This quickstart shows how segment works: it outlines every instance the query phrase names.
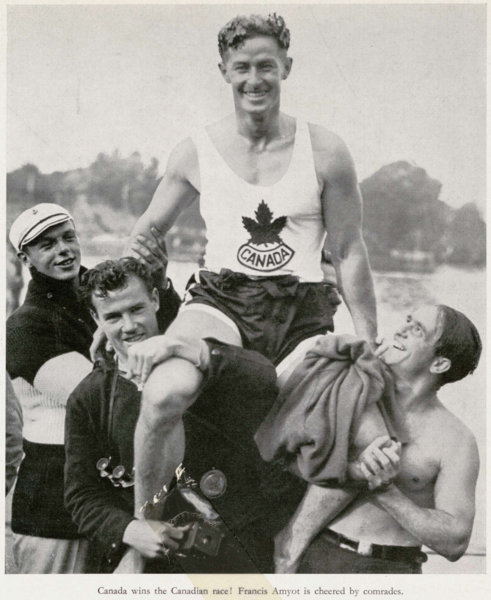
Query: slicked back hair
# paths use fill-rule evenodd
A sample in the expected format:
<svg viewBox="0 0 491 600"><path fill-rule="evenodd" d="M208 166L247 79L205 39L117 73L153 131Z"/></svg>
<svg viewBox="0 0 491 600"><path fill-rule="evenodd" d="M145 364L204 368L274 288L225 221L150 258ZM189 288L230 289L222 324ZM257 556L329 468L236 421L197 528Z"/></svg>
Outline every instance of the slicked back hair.
<svg viewBox="0 0 491 600"><path fill-rule="evenodd" d="M438 312L441 325L441 334L435 345L434 352L436 356L447 358L451 361L451 368L440 376L440 387L445 384L461 380L476 369L482 352L482 342L476 327L463 313L445 305L438 305Z"/></svg>
<svg viewBox="0 0 491 600"><path fill-rule="evenodd" d="M102 298L107 297L108 293L113 291L122 289L128 285L128 282L131 277L136 277L142 281L150 298L155 287L154 280L151 272L148 268L132 257L126 257L116 260L108 260L98 264L94 268L87 271L83 276L81 281L80 292L82 298L91 311L97 312L92 301L92 295Z"/></svg>

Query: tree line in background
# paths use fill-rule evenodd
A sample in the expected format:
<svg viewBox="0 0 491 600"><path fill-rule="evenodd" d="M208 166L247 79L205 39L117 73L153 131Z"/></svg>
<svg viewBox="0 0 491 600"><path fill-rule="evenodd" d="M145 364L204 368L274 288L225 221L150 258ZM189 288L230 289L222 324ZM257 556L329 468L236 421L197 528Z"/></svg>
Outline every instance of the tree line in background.
<svg viewBox="0 0 491 600"><path fill-rule="evenodd" d="M439 199L442 184L428 175L424 169L403 160L383 167L360 184L364 202L364 234L373 268L381 270L423 270L442 263L468 267L481 267L485 265L486 243L486 225L473 201L456 210ZM89 167L43 175L36 166L29 164L7 174L7 228L24 209L40 202L54 202L65 206L74 216L84 247L98 239L124 239L130 232L134 222L147 208L159 182L158 161L153 158L146 167L138 152L124 158L116 151L111 155L100 153ZM204 224L197 203L182 214L167 239L171 257L197 260L204 247Z"/></svg>

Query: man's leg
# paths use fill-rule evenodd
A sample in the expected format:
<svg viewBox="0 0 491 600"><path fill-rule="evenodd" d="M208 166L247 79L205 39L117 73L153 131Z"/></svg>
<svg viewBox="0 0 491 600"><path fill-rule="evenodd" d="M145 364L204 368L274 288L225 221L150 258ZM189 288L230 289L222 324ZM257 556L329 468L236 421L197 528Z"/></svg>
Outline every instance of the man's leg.
<svg viewBox="0 0 491 600"><path fill-rule="evenodd" d="M141 518L140 507L171 481L176 468L183 461L185 444L182 416L197 398L203 378L202 374L191 362L178 358L173 358L155 367L144 387L140 414L135 433L135 465L136 469L135 504L136 516ZM190 310L179 315L167 331L167 336L175 338L198 338L212 337L227 343L242 346L238 333L221 320L204 312Z"/></svg>
<svg viewBox="0 0 491 600"><path fill-rule="evenodd" d="M183 461L185 444L182 416L187 409L196 399L203 377L199 370L188 361L178 358L173 358L155 367L146 384L143 392L140 414L135 432L135 464L136 468L135 497L137 516L139 508L147 501L151 501L155 494L171 481L177 467Z"/></svg>

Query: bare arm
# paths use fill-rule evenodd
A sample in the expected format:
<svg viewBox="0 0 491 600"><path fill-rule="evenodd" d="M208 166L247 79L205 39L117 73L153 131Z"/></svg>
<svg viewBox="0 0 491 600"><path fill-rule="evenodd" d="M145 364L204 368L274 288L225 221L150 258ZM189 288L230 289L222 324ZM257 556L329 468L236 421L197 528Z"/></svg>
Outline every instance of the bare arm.
<svg viewBox="0 0 491 600"><path fill-rule="evenodd" d="M475 510L475 490L479 467L479 457L476 443L472 434L468 433L453 444L453 452L449 451L443 460L435 485L435 509L422 508L416 504L394 485L385 493L376 496L378 502L397 522L423 544L451 561L456 561L465 553L471 536Z"/></svg>
<svg viewBox="0 0 491 600"><path fill-rule="evenodd" d="M366 248L362 234L362 202L353 161L344 143L333 135L319 128L313 136L316 159L316 168L323 181L322 203L325 224L327 230L331 253L339 287L352 317L356 334L370 342L374 342L377 331L376 305L372 278Z"/></svg>
<svg viewBox="0 0 491 600"><path fill-rule="evenodd" d="M199 172L197 152L192 141L188 139L179 144L172 152L169 158L165 174L156 191L148 208L135 225L131 234L131 240L135 239L138 234L144 235L147 239L152 239L151 228L155 227L164 235L168 232L181 212L193 203L199 194Z"/></svg>
<svg viewBox="0 0 491 600"><path fill-rule="evenodd" d="M314 485L310 485L302 501L288 524L277 536L275 540L275 564L277 573L293 573L297 570L302 556L310 544L320 531L330 523L357 495L357 491L338 489L322 488ZM382 418L377 406L373 404L364 413L354 440L353 451L358 456L362 450L369 451L373 447L379 448L391 443ZM348 470L351 478L360 479L364 476L358 473L357 463L350 463Z"/></svg>
<svg viewBox="0 0 491 600"><path fill-rule="evenodd" d="M356 495L352 493L341 489L322 488L314 485L309 485L302 501L288 524L275 538L275 573L295 573L299 566L304 553L317 534L347 506Z"/></svg>

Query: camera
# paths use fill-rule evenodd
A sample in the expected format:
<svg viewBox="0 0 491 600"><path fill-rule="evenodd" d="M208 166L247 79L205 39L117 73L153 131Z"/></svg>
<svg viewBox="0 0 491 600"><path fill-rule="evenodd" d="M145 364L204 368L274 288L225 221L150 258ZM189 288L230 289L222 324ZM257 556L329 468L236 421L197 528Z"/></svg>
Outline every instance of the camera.
<svg viewBox="0 0 491 600"><path fill-rule="evenodd" d="M112 464L112 457L108 458L102 458L97 461L96 468L99 472L100 476L109 480L114 487L120 487L124 488L133 486L135 482L134 478L135 472L134 466L130 474L128 473L123 465L119 465L115 467Z"/></svg>
<svg viewBox="0 0 491 600"><path fill-rule="evenodd" d="M188 556L195 558L205 558L205 556L217 556L220 548L221 543L225 535L221 532L219 527L211 525L205 522L194 521L184 540L180 545L179 551L183 552Z"/></svg>

